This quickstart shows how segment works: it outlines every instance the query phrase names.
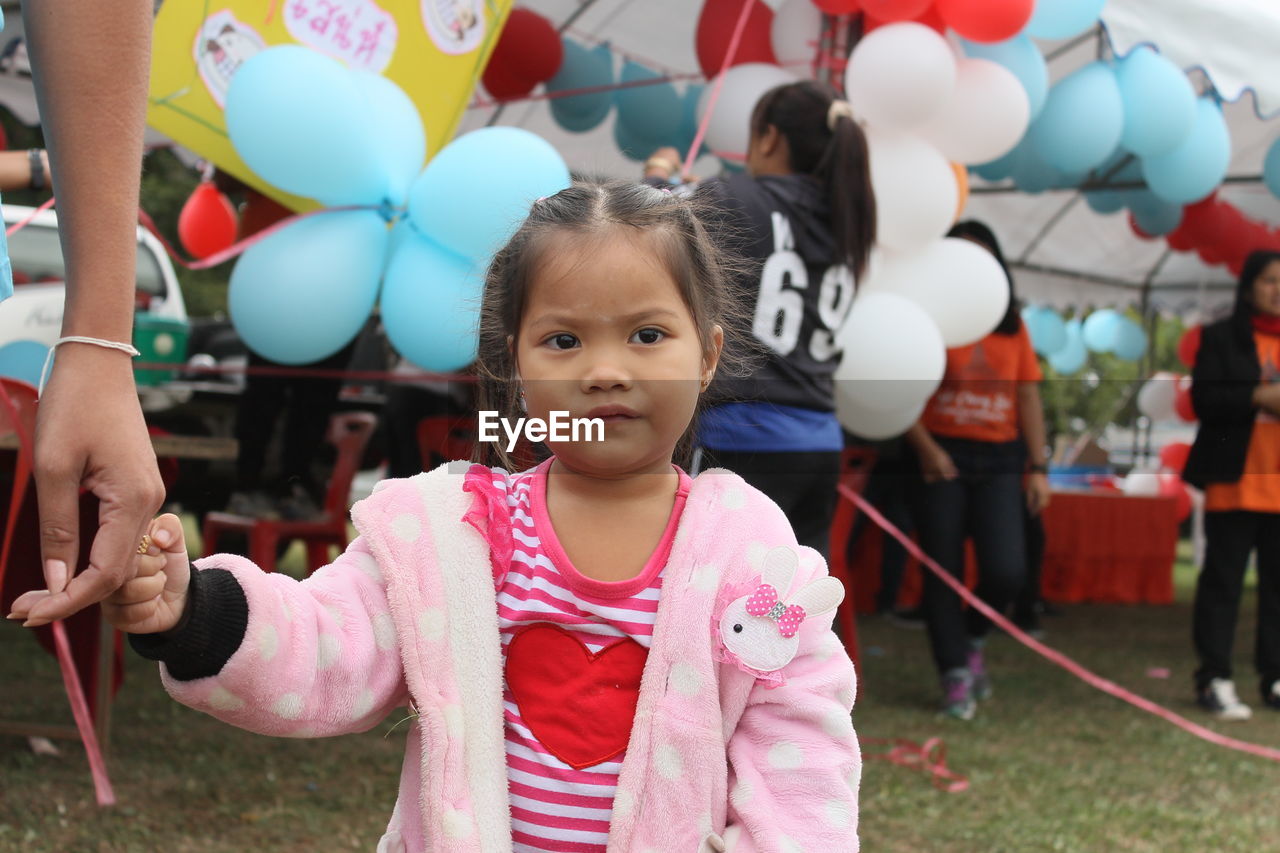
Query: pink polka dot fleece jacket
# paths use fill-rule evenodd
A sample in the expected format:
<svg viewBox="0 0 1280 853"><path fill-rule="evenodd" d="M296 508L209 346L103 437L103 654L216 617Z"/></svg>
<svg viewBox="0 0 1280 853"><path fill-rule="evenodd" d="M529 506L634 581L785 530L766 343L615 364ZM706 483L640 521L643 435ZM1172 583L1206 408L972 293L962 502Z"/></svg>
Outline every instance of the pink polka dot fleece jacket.
<svg viewBox="0 0 1280 853"><path fill-rule="evenodd" d="M819 555L799 545L778 506L733 474L713 469L695 479L672 546L634 721L614 801L607 849L612 853L732 851L843 853L856 850L861 759L851 721L855 671L831 627L830 601L817 603L812 582L828 573ZM249 609L244 639L216 675L179 681L161 664L164 686L179 701L244 729L275 736L320 737L369 730L400 705L413 711L397 803L377 851L512 851L502 710L503 674L493 572L483 535L464 521L474 497L462 489L466 466L456 463L406 480L387 481L352 511L359 536L337 560L301 582L262 570L238 556L214 555L197 563L198 569L226 569L242 587ZM756 606L764 584L771 586L778 606ZM797 602L809 605L813 614L796 624Z"/></svg>

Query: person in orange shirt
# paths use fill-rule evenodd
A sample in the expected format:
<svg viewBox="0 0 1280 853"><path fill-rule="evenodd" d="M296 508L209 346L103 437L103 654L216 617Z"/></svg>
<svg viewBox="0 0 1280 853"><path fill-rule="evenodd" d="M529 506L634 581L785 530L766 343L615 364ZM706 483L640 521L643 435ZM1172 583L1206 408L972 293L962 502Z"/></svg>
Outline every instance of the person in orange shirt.
<svg viewBox="0 0 1280 853"><path fill-rule="evenodd" d="M1254 251L1243 266L1233 315L1204 328L1193 371L1191 397L1200 425L1183 476L1186 481L1205 490L1205 529L1207 545L1195 593L1193 639L1201 664L1194 677L1198 703L1222 720L1248 720L1253 711L1239 699L1232 679L1231 654L1244 577L1250 552L1257 550L1258 608L1255 664L1260 675L1263 705L1280 711L1280 251Z"/></svg>
<svg viewBox="0 0 1280 853"><path fill-rule="evenodd" d="M1005 269L1010 289L1009 310L993 332L974 344L948 350L945 379L928 403L921 419L907 434L908 441L918 461L920 475L913 504L921 547L952 575L963 577L965 540L973 538L979 566L978 595L996 610L1005 610L1021 588L1026 570L1024 511L1037 515L1048 505L1049 493L1045 455L1045 430L1038 386L1042 376L1013 291L1013 282L994 234L982 223L971 221L955 225L950 236L965 238L988 249ZM992 693L981 648L991 623L973 609L963 610L959 597L930 573L925 573L923 605L932 653L942 681L944 713L963 720L973 718L977 701Z"/></svg>

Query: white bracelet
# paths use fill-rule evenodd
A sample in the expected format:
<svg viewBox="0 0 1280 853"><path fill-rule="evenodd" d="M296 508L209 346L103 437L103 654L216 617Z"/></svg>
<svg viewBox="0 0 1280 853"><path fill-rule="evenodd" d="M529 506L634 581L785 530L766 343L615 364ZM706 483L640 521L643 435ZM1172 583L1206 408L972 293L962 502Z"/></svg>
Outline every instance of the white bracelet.
<svg viewBox="0 0 1280 853"><path fill-rule="evenodd" d="M133 357L138 357L141 353L130 344L85 336L66 336L57 340L49 350L41 372L37 396L41 396L47 380L47 376L57 347L65 343L83 343L123 352Z"/></svg>

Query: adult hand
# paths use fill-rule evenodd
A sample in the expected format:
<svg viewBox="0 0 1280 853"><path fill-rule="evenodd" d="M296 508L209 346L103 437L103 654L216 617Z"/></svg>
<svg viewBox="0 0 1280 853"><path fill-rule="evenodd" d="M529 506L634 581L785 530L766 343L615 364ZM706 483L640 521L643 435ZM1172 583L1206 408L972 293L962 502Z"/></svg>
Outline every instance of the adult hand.
<svg viewBox="0 0 1280 853"><path fill-rule="evenodd" d="M136 574L137 545L164 500L164 489L137 396L130 358L125 354L77 342L58 347L57 367L39 403L35 453L35 477L39 510L42 562L47 589L28 601L28 623L33 626L64 618L111 595ZM71 579L70 568L76 565L79 547L79 497L82 486L100 500L99 516L86 571Z"/></svg>
<svg viewBox="0 0 1280 853"><path fill-rule="evenodd" d="M1253 395L1253 402L1273 414L1280 415L1280 382L1272 382L1259 385L1255 389Z"/></svg>
<svg viewBox="0 0 1280 853"><path fill-rule="evenodd" d="M651 154L645 165L644 177L656 177L666 180L680 173L682 163L679 151L675 147L667 146L658 149ZM666 168L664 163L661 167L656 161L665 161L671 168Z"/></svg>
<svg viewBox="0 0 1280 853"><path fill-rule="evenodd" d="M950 455L940 446L935 443L921 454L921 466L924 479L926 483L931 483L954 480L958 478L959 472Z"/></svg>
<svg viewBox="0 0 1280 853"><path fill-rule="evenodd" d="M1025 487L1028 511L1034 516L1038 516L1049 505L1051 497L1051 491L1047 474L1034 472L1027 476Z"/></svg>

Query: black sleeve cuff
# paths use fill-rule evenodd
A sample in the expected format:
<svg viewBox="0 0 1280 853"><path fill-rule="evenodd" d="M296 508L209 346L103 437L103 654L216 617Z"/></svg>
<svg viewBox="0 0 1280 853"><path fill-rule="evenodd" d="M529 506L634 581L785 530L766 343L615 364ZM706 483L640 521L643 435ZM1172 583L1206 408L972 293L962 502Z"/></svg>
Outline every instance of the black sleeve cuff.
<svg viewBox="0 0 1280 853"><path fill-rule="evenodd" d="M129 635L130 644L141 657L163 662L174 680L187 681L217 675L240 646L246 633L248 617L247 599L235 576L225 569L192 570L186 609L179 623L169 631L155 634Z"/></svg>

